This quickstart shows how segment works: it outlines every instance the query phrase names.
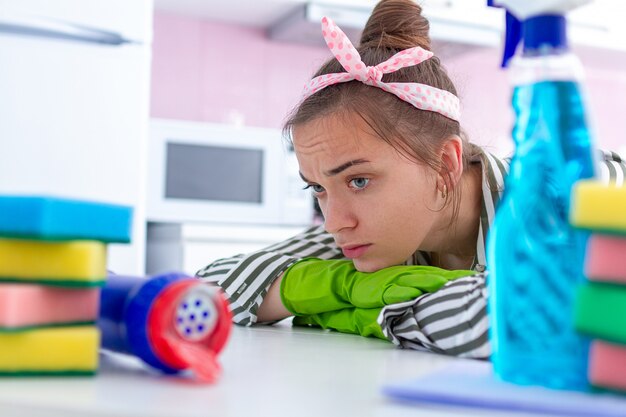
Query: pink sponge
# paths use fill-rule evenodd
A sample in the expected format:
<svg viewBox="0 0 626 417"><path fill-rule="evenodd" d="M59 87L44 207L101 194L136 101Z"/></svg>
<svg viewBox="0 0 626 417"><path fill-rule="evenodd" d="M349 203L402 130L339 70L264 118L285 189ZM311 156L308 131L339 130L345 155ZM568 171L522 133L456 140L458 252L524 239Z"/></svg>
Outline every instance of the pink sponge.
<svg viewBox="0 0 626 417"><path fill-rule="evenodd" d="M591 346L589 361L589 379L592 385L605 388L626 391L626 346L607 343L596 339Z"/></svg>
<svg viewBox="0 0 626 417"><path fill-rule="evenodd" d="M608 281L626 283L626 238L608 235L596 234L592 234L588 242L586 257L585 274L590 280L599 281Z"/></svg>
<svg viewBox="0 0 626 417"><path fill-rule="evenodd" d="M1 283L0 288L0 328L7 330L63 324L95 322L98 314L99 304L99 288L80 289L44 286L33 284L17 284Z"/></svg>

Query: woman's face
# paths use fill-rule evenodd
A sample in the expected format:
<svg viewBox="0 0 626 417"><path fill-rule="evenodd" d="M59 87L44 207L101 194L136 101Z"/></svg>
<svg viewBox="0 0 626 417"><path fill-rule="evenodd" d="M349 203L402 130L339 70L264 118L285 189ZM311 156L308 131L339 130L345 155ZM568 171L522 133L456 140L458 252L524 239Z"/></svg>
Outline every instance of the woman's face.
<svg viewBox="0 0 626 417"><path fill-rule="evenodd" d="M359 271L371 272L390 266L404 263L417 249L428 250L434 234L442 228L440 212L442 201L438 196L435 172L430 168L404 157L390 145L378 137L362 118L329 116L295 127L293 140L301 175L318 200L325 219L325 228L334 238L346 257L351 258Z"/></svg>

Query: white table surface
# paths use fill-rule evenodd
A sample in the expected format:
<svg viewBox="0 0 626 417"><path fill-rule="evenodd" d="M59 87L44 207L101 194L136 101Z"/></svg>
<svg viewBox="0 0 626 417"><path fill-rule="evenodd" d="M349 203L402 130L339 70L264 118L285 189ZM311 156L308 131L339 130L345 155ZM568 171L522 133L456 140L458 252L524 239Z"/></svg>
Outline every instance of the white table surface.
<svg viewBox="0 0 626 417"><path fill-rule="evenodd" d="M211 416L290 417L313 416L387 416L400 417L503 416L508 414L484 410L456 408L430 405L408 405L390 400L381 393L381 385L410 379L460 359L396 348L390 342L316 329L293 327L288 320L276 325L247 328L235 326L230 339L220 357L224 373L215 385L199 385L180 378L167 377L150 370L133 357L102 355L98 375L94 377L68 378L0 378L0 417L45 416L165 416L172 417ZM531 414L514 413L519 417Z"/></svg>

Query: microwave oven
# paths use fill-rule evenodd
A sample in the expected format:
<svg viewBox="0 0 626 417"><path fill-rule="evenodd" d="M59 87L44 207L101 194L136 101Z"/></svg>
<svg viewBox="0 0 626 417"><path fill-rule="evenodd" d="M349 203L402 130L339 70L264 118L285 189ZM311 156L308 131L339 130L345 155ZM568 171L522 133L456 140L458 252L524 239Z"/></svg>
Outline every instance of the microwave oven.
<svg viewBox="0 0 626 417"><path fill-rule="evenodd" d="M313 199L310 192L304 190L295 154L289 149L279 129L256 128L174 120L152 119L150 123L150 135L148 147L148 165L146 214L148 222L177 223L187 223L191 222L307 226L313 222Z"/></svg>

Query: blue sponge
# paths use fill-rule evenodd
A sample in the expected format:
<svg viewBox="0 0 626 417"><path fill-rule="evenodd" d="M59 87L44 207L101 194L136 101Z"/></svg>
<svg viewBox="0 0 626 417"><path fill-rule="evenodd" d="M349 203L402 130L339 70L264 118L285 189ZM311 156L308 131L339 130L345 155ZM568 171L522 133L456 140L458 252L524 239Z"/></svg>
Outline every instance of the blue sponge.
<svg viewBox="0 0 626 417"><path fill-rule="evenodd" d="M132 208L125 206L77 200L40 196L0 196L0 236L18 238L61 241L68 240L94 240L109 243L113 242L124 243L130 242L132 219Z"/></svg>

